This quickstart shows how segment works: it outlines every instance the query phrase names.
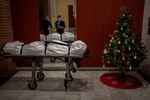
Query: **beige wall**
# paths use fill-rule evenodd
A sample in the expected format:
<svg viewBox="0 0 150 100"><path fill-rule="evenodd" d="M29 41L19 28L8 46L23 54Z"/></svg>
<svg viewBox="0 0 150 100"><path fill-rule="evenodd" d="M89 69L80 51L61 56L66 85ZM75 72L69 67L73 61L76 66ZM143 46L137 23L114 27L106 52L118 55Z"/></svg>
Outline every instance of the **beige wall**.
<svg viewBox="0 0 150 100"><path fill-rule="evenodd" d="M147 59L146 58L142 64L141 63L140 71L144 76L147 80L150 80L150 35L146 34L148 33L148 19L150 16L150 0L145 0L144 11L143 21L142 32L142 40L144 44L145 45L147 50L149 51L146 53Z"/></svg>
<svg viewBox="0 0 150 100"><path fill-rule="evenodd" d="M145 0L144 11L143 21L142 32L142 40L144 44L145 45L147 50L148 50L147 54L146 54L148 59L145 60L145 62L150 64L150 35L147 34L148 30L148 19L150 16L150 0Z"/></svg>
<svg viewBox="0 0 150 100"><path fill-rule="evenodd" d="M57 15L61 15L63 20L65 21L66 26L65 30L67 31L69 27L68 14L68 5L74 5L74 0L56 0L56 18L57 16Z"/></svg>

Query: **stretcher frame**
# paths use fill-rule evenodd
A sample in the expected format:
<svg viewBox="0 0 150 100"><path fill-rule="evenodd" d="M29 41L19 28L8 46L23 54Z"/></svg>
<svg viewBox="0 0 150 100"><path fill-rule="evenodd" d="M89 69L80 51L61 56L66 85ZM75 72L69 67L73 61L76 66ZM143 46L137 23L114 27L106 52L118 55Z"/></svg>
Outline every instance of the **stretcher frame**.
<svg viewBox="0 0 150 100"><path fill-rule="evenodd" d="M67 89L68 83L69 81L73 81L73 78L71 74L71 71L75 73L76 71L75 67L73 65L74 59L78 59L79 60L83 58L85 56L83 55L74 55L76 56L70 55L64 55L66 56L58 55L54 56L46 55L15 55L7 54L3 54L4 57L19 58L30 58L32 61L32 71L31 80L28 81L28 87L33 90L37 88L37 81L35 77L36 77L35 73L36 74L37 61L36 63L37 59L45 58L48 57L46 58L50 58L52 57L57 59L58 58L65 58L66 67L66 71L64 81L64 87L66 91ZM37 78L39 80L43 80L44 78L45 77L43 71L42 73L43 69L43 67L44 66L40 65L40 69L38 73L37 71Z"/></svg>

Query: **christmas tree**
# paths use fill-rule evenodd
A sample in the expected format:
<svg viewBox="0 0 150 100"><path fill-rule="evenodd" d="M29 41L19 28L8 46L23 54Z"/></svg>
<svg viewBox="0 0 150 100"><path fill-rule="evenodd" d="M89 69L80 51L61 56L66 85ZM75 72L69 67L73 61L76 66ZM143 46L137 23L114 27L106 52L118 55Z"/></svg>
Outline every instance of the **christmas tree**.
<svg viewBox="0 0 150 100"><path fill-rule="evenodd" d="M125 71L131 70L136 67L138 67L141 62L146 58L145 55L146 49L145 51L145 46L141 43L141 39L140 36L136 36L135 33L135 29L133 23L132 15L130 14L126 8L122 8L121 11L120 16L116 24L116 29L112 35L111 33L111 38L109 42L105 45L103 53L103 57L102 57L104 65L107 66L119 67L120 71L124 74Z"/></svg>

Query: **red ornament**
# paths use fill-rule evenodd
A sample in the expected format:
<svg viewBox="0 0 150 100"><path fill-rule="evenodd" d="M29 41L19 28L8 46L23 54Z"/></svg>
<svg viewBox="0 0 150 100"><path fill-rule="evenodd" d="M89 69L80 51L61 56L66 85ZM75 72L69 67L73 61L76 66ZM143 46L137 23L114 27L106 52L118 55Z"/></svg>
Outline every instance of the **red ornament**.
<svg viewBox="0 0 150 100"><path fill-rule="evenodd" d="M121 49L122 52L125 52L125 48L123 46Z"/></svg>
<svg viewBox="0 0 150 100"><path fill-rule="evenodd" d="M141 48L137 48L138 52L140 49Z"/></svg>
<svg viewBox="0 0 150 100"><path fill-rule="evenodd" d="M110 34L109 37L112 37L112 34Z"/></svg>
<svg viewBox="0 0 150 100"><path fill-rule="evenodd" d="M140 52L142 50L139 48L137 48L137 51Z"/></svg>
<svg viewBox="0 0 150 100"><path fill-rule="evenodd" d="M115 30L114 33L119 33L119 31L117 30Z"/></svg>

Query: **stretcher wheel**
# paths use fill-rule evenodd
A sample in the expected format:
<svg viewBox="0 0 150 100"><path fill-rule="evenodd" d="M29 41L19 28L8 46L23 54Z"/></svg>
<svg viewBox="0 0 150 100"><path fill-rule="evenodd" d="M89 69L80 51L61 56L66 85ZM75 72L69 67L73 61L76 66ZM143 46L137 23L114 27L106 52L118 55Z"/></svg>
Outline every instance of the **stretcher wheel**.
<svg viewBox="0 0 150 100"><path fill-rule="evenodd" d="M37 83L35 82L29 82L28 85L29 88L33 90L36 89L37 85Z"/></svg>
<svg viewBox="0 0 150 100"><path fill-rule="evenodd" d="M50 61L53 62L57 61L56 60L56 58L54 57L50 57Z"/></svg>
<svg viewBox="0 0 150 100"><path fill-rule="evenodd" d="M75 73L76 71L75 67L73 65L72 67L72 72Z"/></svg>
<svg viewBox="0 0 150 100"><path fill-rule="evenodd" d="M76 62L72 62L71 65L71 70L74 74L76 71L75 67L77 67L77 66Z"/></svg>
<svg viewBox="0 0 150 100"><path fill-rule="evenodd" d="M37 75L37 79L39 80L43 80L45 76L44 75L42 72L38 72Z"/></svg>

